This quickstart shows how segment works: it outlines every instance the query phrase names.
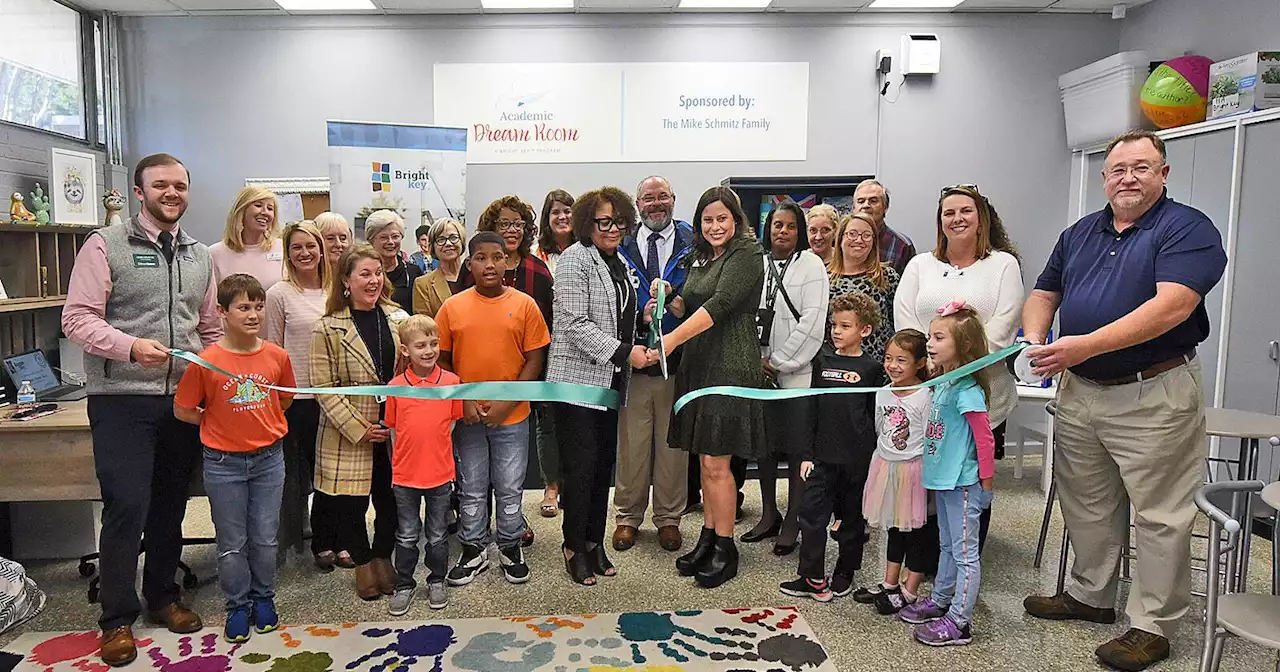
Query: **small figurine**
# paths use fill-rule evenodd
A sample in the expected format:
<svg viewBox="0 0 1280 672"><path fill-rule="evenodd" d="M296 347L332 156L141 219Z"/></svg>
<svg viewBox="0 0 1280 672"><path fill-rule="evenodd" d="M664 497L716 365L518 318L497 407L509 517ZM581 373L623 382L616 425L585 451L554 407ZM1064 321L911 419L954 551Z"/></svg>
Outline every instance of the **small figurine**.
<svg viewBox="0 0 1280 672"><path fill-rule="evenodd" d="M49 198L44 193L41 185L37 183L34 191L30 194L32 199L32 206L36 223L42 225L50 223L50 214L51 204Z"/></svg>
<svg viewBox="0 0 1280 672"><path fill-rule="evenodd" d="M13 223L29 223L34 222L37 218L24 206L24 198L21 193L16 192L11 195L11 204L9 210L10 216Z"/></svg>
<svg viewBox="0 0 1280 672"><path fill-rule="evenodd" d="M122 217L120 213L125 209L126 201L117 189L113 189L104 196L103 203L106 210L106 216L104 225L108 226L123 223Z"/></svg>

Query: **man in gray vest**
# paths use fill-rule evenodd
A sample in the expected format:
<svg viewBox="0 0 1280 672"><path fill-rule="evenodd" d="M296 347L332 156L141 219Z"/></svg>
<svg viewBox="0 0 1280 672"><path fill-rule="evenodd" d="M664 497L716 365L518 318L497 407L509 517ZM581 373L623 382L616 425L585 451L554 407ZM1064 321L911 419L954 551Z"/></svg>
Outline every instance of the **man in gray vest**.
<svg viewBox="0 0 1280 672"><path fill-rule="evenodd" d="M199 427L176 420L173 411L173 395L187 363L168 354L169 347L197 352L222 337L222 324L216 312L216 289L209 249L178 227L186 208L190 174L177 158L163 153L142 158L134 172L134 191L143 206L139 217L91 233L76 258L61 325L68 338L83 348L95 466L104 505L100 538L102 661L113 666L129 664L138 655L131 628L142 610L134 586L140 542L146 553L142 584L148 621L178 633L192 633L203 627L199 616L179 603L180 591L174 579L182 548L182 527L191 476L200 454Z"/></svg>

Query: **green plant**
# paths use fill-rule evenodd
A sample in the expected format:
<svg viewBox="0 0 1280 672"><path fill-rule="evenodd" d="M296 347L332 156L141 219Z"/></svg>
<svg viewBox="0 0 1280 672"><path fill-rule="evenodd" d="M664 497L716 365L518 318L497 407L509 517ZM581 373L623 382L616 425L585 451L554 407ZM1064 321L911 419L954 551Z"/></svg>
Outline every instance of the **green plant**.
<svg viewBox="0 0 1280 672"><path fill-rule="evenodd" d="M1210 96L1212 98L1220 98L1239 93L1239 80L1235 77L1231 75L1220 75L1212 86Z"/></svg>
<svg viewBox="0 0 1280 672"><path fill-rule="evenodd" d="M1280 67L1273 67L1265 70L1262 74L1261 78L1264 83L1271 84L1280 84Z"/></svg>

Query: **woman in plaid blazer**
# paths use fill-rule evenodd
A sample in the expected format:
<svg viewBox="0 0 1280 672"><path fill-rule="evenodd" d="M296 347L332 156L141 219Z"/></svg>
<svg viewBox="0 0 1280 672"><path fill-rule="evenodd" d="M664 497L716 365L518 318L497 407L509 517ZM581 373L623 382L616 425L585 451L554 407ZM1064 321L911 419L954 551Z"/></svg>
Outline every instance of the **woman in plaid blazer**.
<svg viewBox="0 0 1280 672"><path fill-rule="evenodd" d="M356 584L358 597L369 600L394 593L395 573L390 561L397 524L396 504L392 492L388 429L381 424L382 404L376 397L362 396L317 395L321 409L317 445L314 487L318 498L323 496L331 530L312 530L334 536L337 548L349 552L356 565ZM313 387L331 387L386 384L395 374L398 337L394 323L408 316L390 299L390 284L385 280L379 255L370 245L361 243L344 252L336 267L336 281L331 285L324 314L313 329L309 368ZM371 498L376 513L374 539L370 545L364 518Z"/></svg>
<svg viewBox="0 0 1280 672"><path fill-rule="evenodd" d="M629 195L616 188L607 187L586 193L572 205L573 232L577 242L563 252L557 264L553 310L553 332L546 377L548 381L576 383L615 389L624 404L632 366L641 367L652 364L644 346L633 345L637 312L637 295L628 277L626 264L618 255L618 248L637 216ZM605 554L603 542L609 507L609 492L617 451L618 411L595 406L557 403L554 411L562 464L563 551L567 571L576 583L595 586L597 576L616 576L616 570Z"/></svg>

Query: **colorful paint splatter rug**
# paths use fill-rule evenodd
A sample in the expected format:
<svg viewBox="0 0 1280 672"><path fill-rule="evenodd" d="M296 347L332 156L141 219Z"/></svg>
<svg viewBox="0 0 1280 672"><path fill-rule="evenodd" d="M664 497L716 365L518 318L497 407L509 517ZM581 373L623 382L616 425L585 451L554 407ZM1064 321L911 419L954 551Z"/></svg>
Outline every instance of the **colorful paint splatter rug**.
<svg viewBox="0 0 1280 672"><path fill-rule="evenodd" d="M390 672L461 670L481 672L604 672L616 670L659 672L776 670L781 672L830 671L837 669L794 606L769 608L651 612L323 625L293 625L234 646L222 640L220 630L211 627L192 635L176 635L163 630L138 630L139 659L126 669L168 672L302 672L349 671ZM43 672L105 672L109 669L96 658L98 632L32 633L21 636L0 652L0 670L35 670Z"/></svg>

